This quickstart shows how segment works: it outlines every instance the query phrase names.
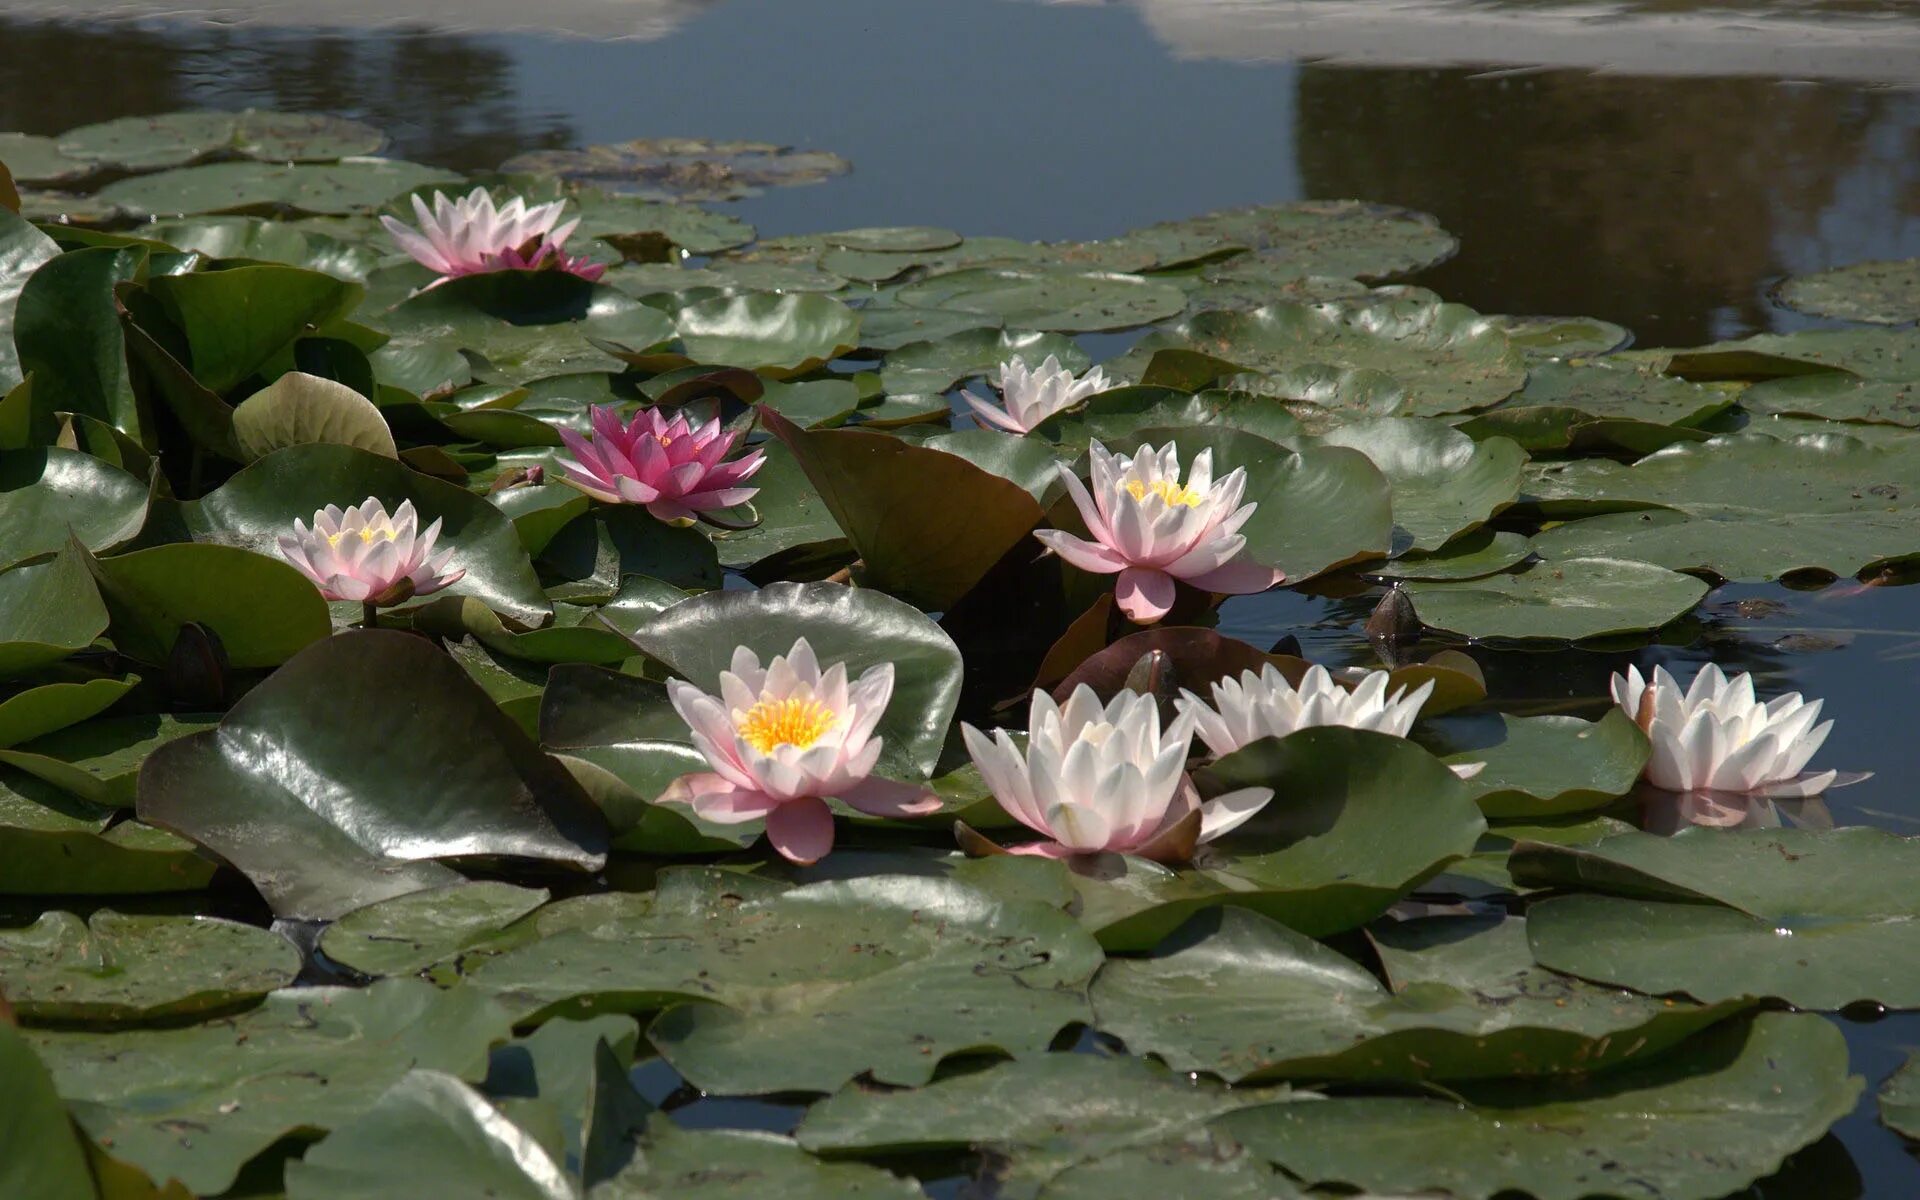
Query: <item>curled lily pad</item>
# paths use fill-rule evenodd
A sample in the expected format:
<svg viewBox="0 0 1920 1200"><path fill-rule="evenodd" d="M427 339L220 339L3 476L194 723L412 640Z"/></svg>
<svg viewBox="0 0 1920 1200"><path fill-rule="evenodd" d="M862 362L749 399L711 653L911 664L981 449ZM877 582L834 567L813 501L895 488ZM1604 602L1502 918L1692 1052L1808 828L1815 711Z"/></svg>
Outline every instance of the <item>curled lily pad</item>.
<svg viewBox="0 0 1920 1200"><path fill-rule="evenodd" d="M768 143L671 138L651 138L570 150L535 151L517 156L502 165L502 172L558 176L618 193L660 200L729 200L755 195L767 188L820 182L851 170L851 162L825 151L804 151Z"/></svg>
<svg viewBox="0 0 1920 1200"><path fill-rule="evenodd" d="M0 452L0 563L11 565L62 549L70 535L95 552L111 550L135 537L146 520L149 488L138 479L94 456L51 446L44 449Z"/></svg>
<svg viewBox="0 0 1920 1200"><path fill-rule="evenodd" d="M249 462L288 446L317 442L348 445L389 457L398 457L391 430L377 408L366 398L344 384L295 371L284 375L240 404L233 413L235 443Z"/></svg>
<svg viewBox="0 0 1920 1200"><path fill-rule="evenodd" d="M1207 1070L1234 1082L1268 1078L1457 1079L1584 1073L1651 1058L1742 1006L1736 1002L1712 1008L1680 1006L1559 977L1532 964L1522 918L1426 919L1376 933L1395 986L1391 992L1359 965L1313 940L1248 911L1228 909L1202 915L1149 957L1110 960L1096 981L1092 997L1101 1028L1122 1038L1134 1053L1152 1053L1177 1070Z"/></svg>
<svg viewBox="0 0 1920 1200"><path fill-rule="evenodd" d="M1505 531L1498 532L1482 529L1455 538L1437 549L1425 552L1415 551L1400 555L1390 562L1369 568L1369 574L1392 579L1429 581L1474 579L1503 572L1525 561L1533 551L1531 540L1523 535Z"/></svg>
<svg viewBox="0 0 1920 1200"><path fill-rule="evenodd" d="M327 605L310 581L278 555L270 557L236 547L198 543L171 543L88 563L110 615L110 629L118 650L137 660L157 665L166 664L184 625L194 623L218 637L230 665L245 668L275 666L333 631Z"/></svg>
<svg viewBox="0 0 1920 1200"><path fill-rule="evenodd" d="M1774 291L1775 298L1786 307L1817 316L1885 325L1900 325L1920 321L1920 257L1899 260L1863 262L1784 280Z"/></svg>
<svg viewBox="0 0 1920 1200"><path fill-rule="evenodd" d="M132 714L100 717L66 727L18 745L0 749L0 760L35 776L96 807L109 810L133 807L136 775L147 756L162 745L210 727L214 721L201 717L177 717L165 714Z"/></svg>
<svg viewBox="0 0 1920 1200"><path fill-rule="evenodd" d="M0 208L0 392L9 391L21 383L23 375L14 337L16 310L20 297L30 278L38 268L59 253L59 247L54 241L16 213Z"/></svg>
<svg viewBox="0 0 1920 1200"><path fill-rule="evenodd" d="M1360 451L1386 476L1392 488L1392 510L1397 542L1407 540L1412 549L1435 550L1460 533L1479 525L1517 498L1526 456L1517 444L1498 437L1477 442L1437 421L1400 418L1376 418L1343 423L1324 434L1294 438L1293 445L1341 446Z"/></svg>
<svg viewBox="0 0 1920 1200"><path fill-rule="evenodd" d="M46 1023L120 1025L178 1017L242 1005L292 982L300 967L300 953L278 934L253 926L214 918L137 915L101 910L85 921L68 912L49 912L25 929L0 931L0 968L7 980L7 1000L26 1020Z"/></svg>
<svg viewBox="0 0 1920 1200"><path fill-rule="evenodd" d="M1185 295L1170 285L1128 274L1021 267L968 269L934 276L899 290L899 301L916 307L975 313L1011 327L1063 332L1078 332L1125 329L1175 316L1186 308Z"/></svg>
<svg viewBox="0 0 1920 1200"><path fill-rule="evenodd" d="M1535 563L1519 572L1455 582L1411 582L1405 588L1423 625L1468 637L1567 641L1656 629L1690 612L1709 591L1704 582L1643 561L1586 556Z"/></svg>
<svg viewBox="0 0 1920 1200"><path fill-rule="evenodd" d="M1088 1019L1085 988L1101 958L1097 945L1068 916L1038 903L998 900L959 882L896 875L817 884L744 901L719 878L685 875L686 887L656 892L650 914L617 916L558 932L490 959L468 976L467 985L494 994L524 1021L588 1006L597 1011L669 1007L651 1026L648 1037L674 1067L702 1088L722 1092L829 1091L863 1071L889 1083L924 1084L949 1052L994 1047L1017 1056L1042 1053L1063 1024ZM853 949L823 958L824 945Z"/></svg>
<svg viewBox="0 0 1920 1200"><path fill-rule="evenodd" d="M1625 713L1615 708L1595 723L1568 716L1517 717L1502 715L1445 718L1424 724L1418 738L1451 764L1483 763L1485 767L1466 782L1483 812L1491 818L1541 818L1601 808L1632 791L1649 756L1648 739Z"/></svg>
<svg viewBox="0 0 1920 1200"><path fill-rule="evenodd" d="M575 869L596 869L604 862L605 822L567 774L535 746L454 663L422 639L391 631L367 630L336 636L309 648L244 697L215 729L184 738L151 755L142 768L138 807L142 819L191 837L248 875L280 916L327 918L380 899L458 881L452 871L432 860L447 857L502 856L536 859ZM418 802L423 793L458 799L429 807ZM361 717L372 711L385 716L372 726Z"/></svg>
<svg viewBox="0 0 1920 1200"><path fill-rule="evenodd" d="M257 1008L220 1022L143 1032L138 1039L111 1033L39 1030L26 1035L85 1131L127 1161L160 1178L177 1178L199 1195L227 1190L244 1164L287 1134L332 1128L360 1114L410 1068L443 1070L471 1079L485 1074L488 1047L509 1034L505 1014L479 994L461 989L445 993L421 980L388 980L365 989L305 988L275 991Z"/></svg>
<svg viewBox="0 0 1920 1200"><path fill-rule="evenodd" d="M1349 1097L1249 1109L1220 1118L1214 1127L1307 1181L1353 1184L1373 1192L1405 1193L1434 1188L1467 1200L1486 1200L1500 1193L1520 1192L1547 1200L1576 1200L1629 1187L1673 1200L1712 1200L1773 1172L1788 1155L1817 1139L1854 1105L1863 1085L1848 1074L1845 1043L1836 1027L1816 1016L1771 1013L1710 1031L1657 1060L1552 1090L1518 1083L1464 1090L1468 1101L1390 1097Z"/></svg>
<svg viewBox="0 0 1920 1200"><path fill-rule="evenodd" d="M1903 1008L1920 1005L1920 972L1914 969L1920 929L1910 892L1885 885L1912 872L1916 843L1876 830L1731 830L1695 828L1669 838L1633 832L1589 846L1517 846L1512 864L1516 880L1535 885L1573 884L1608 895L1576 894L1549 899L1532 908L1528 934L1538 961L1554 969L1658 994L1682 992L1706 1001L1735 995L1778 996L1806 1009L1836 1009L1861 999Z"/></svg>

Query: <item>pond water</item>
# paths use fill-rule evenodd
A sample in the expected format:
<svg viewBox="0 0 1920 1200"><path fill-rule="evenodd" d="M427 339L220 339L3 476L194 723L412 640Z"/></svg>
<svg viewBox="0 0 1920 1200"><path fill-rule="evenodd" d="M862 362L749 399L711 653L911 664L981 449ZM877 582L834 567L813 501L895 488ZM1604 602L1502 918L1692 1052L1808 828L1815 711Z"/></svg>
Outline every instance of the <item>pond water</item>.
<svg viewBox="0 0 1920 1200"><path fill-rule="evenodd" d="M192 5L44 4L60 16L0 16L0 129L48 133L112 117L206 106L319 110L363 119L394 134L396 155L459 169L486 169L521 151L665 135L774 141L845 154L855 171L819 186L774 190L732 206L764 235L866 225L927 224L1027 239L1092 238L1225 206L1308 197L1361 197L1431 212L1463 242L1461 254L1416 281L1485 312L1595 315L1629 327L1642 345L1685 345L1814 323L1770 304L1766 288L1781 276L1866 259L1920 255L1920 15L1911 4L1618 5L1605 10L1507 4L1381 6L1175 0L1043 4L1004 0L681 0L603 4L574 0L553 10L580 37L514 29L526 6L452 5L468 28L393 16L388 5L211 6L211 21L164 15ZM1495 692L1547 711L1597 715L1605 674L1630 661L1693 665L1706 658L1759 673L1764 691L1821 695L1838 723L1821 761L1877 776L1830 799L1832 820L1920 834L1920 740L1911 735L1920 647L1920 590L1842 584L1816 591L1728 586L1710 597L1700 641L1633 654L1490 655ZM1868 1102L1783 1176L1742 1195L1887 1200L1920 1195L1920 1167L1873 1115L1871 1090L1920 1039L1920 1017L1848 1024ZM1295 632L1311 653L1364 662L1367 605L1282 594L1227 604L1222 627L1261 646ZM798 1113L775 1105L714 1103L698 1121L777 1127ZM674 1091L656 1067L645 1075L655 1101ZM1118 339L1088 337L1097 359L1119 350Z"/></svg>

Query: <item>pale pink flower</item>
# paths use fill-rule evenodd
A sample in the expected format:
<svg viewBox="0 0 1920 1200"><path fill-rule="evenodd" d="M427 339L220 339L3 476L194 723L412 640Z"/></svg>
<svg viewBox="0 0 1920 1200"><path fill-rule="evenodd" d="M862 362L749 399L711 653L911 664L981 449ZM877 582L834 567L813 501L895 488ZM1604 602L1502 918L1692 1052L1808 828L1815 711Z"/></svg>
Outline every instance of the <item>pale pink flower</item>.
<svg viewBox="0 0 1920 1200"><path fill-rule="evenodd" d="M1196 454L1186 484L1181 483L1177 446L1170 442L1162 451L1143 445L1131 458L1110 453L1097 441L1090 446L1091 491L1064 464L1058 469L1094 541L1088 541L1060 530L1038 530L1035 534L1049 549L1074 566L1093 573L1117 574L1116 601L1130 620L1146 625L1159 620L1174 605L1176 579L1208 592L1232 594L1258 593L1285 580L1282 572L1256 563L1245 554L1246 540L1238 531L1257 510L1257 504L1239 505L1247 477L1241 467L1214 481L1211 449Z"/></svg>
<svg viewBox="0 0 1920 1200"><path fill-rule="evenodd" d="M983 428L993 428L1016 434L1025 434L1048 418L1075 405L1108 388L1110 384L1102 368L1095 367L1079 380L1060 363L1058 357L1050 354L1037 368L1029 369L1021 356L1014 356L996 370L993 381L1002 393L1003 405L997 406L967 390L962 394Z"/></svg>
<svg viewBox="0 0 1920 1200"><path fill-rule="evenodd" d="M1665 668L1656 668L1648 681L1634 667L1610 681L1614 701L1646 732L1652 747L1644 778L1656 787L1674 792L1720 793L1728 796L1778 798L1806 797L1868 778L1866 774L1804 770L1831 731L1832 721L1817 723L1823 701L1807 702L1796 692L1762 703L1757 700L1752 675L1744 672L1729 679L1716 664L1707 664L1684 692ZM1734 824L1736 819L1700 823ZM1739 806L1723 805L1730 813Z"/></svg>
<svg viewBox="0 0 1920 1200"><path fill-rule="evenodd" d="M896 782L872 774L884 743L873 733L890 700L895 674L891 662L871 668L850 684L845 663L834 663L823 671L804 636L783 656L775 656L763 670L755 653L743 646L735 649L730 670L721 672L717 698L680 679L667 682L671 703L692 731L692 741L714 771L684 776L668 786L660 801L689 804L699 816L714 823L731 824L765 818L769 841L783 857L802 864L815 862L831 850L835 828L826 800L834 797L862 812L881 817L917 816L938 810L940 800L925 788Z"/></svg>
<svg viewBox="0 0 1920 1200"><path fill-rule="evenodd" d="M604 275L607 267L584 257L569 257L561 249L579 224L579 218L557 226L566 202L560 200L529 208L525 200L517 196L499 206L484 188L476 188L463 199L453 200L436 190L431 210L418 194L411 199L420 226L417 230L388 215L381 221L404 252L439 276L431 286L462 276L508 270L556 269L594 282Z"/></svg>
<svg viewBox="0 0 1920 1200"><path fill-rule="evenodd" d="M293 533L280 535L278 543L282 555L314 583L328 600L358 602L384 607L438 591L463 578L465 570L447 571L454 553L451 549L435 557L433 551L442 523L437 517L424 532L417 531L417 514L410 500L402 502L390 517L379 500L370 496L364 503L343 510L332 504L314 514L312 529L296 518Z"/></svg>
<svg viewBox="0 0 1920 1200"><path fill-rule="evenodd" d="M1245 788L1201 803L1185 770L1195 720L1184 714L1163 730L1156 699L1125 689L1104 705L1090 686L1082 685L1060 706L1043 690L1032 695L1027 743L1024 753L1004 729L990 737L965 723L961 730L970 756L995 797L1008 814L1047 840L1010 848L1011 852L1065 858L1108 852L1177 859L1191 852L1193 843L1213 840L1243 823L1273 799L1271 788ZM1174 831L1197 810L1198 827L1181 847L1172 846Z"/></svg>
<svg viewBox="0 0 1920 1200"><path fill-rule="evenodd" d="M659 520L687 524L701 512L731 508L748 501L759 489L737 486L756 473L765 462L764 451L756 450L732 462L722 462L739 437L738 431L722 433L717 418L694 428L682 412L669 419L657 408L642 409L624 426L614 407L594 406L590 410L591 439L563 427L557 431L577 461L563 463L564 481L591 496L607 502L644 505Z"/></svg>

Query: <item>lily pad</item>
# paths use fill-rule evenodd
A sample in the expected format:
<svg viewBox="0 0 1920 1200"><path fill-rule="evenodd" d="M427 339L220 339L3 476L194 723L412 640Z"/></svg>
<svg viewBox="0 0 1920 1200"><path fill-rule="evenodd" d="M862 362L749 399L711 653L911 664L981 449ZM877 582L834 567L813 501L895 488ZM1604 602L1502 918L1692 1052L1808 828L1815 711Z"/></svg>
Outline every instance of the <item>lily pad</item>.
<svg viewBox="0 0 1920 1200"><path fill-rule="evenodd" d="M279 915L327 919L381 899L458 881L452 871L432 860L445 857L504 856L536 859L575 869L597 869L604 862L605 822L566 772L544 755L459 667L422 638L370 629L339 635L304 650L235 705L216 728L175 742L149 756L142 770L138 806L142 819L193 838L247 875Z"/></svg>
<svg viewBox="0 0 1920 1200"><path fill-rule="evenodd" d="M1842 373L1835 372L1765 381L1750 387L1740 394L1740 406L1758 414L1770 414L1906 427L1920 427L1920 379L1890 380L1861 379Z"/></svg>
<svg viewBox="0 0 1920 1200"><path fill-rule="evenodd" d="M991 374L1010 359L1020 357L1032 368L1052 356L1068 371L1078 374L1091 367L1091 359L1073 340L1062 335L994 329L976 329L937 340L909 344L889 354L881 370L883 384L890 393L943 393L965 379Z"/></svg>
<svg viewBox="0 0 1920 1200"><path fill-rule="evenodd" d="M1525 353L1542 359L1560 359L1577 356L1600 355L1622 348L1632 341L1631 331L1614 323L1591 317L1524 316L1497 315L1493 318L1507 332L1511 341Z"/></svg>
<svg viewBox="0 0 1920 1200"><path fill-rule="evenodd" d="M1631 356L1675 375L1694 380L1760 380L1841 370L1868 379L1910 380L1920 374L1920 329L1809 329L1786 334L1762 334L1690 349L1631 352Z"/></svg>
<svg viewBox="0 0 1920 1200"><path fill-rule="evenodd" d="M206 917L148 916L101 910L85 921L68 912L47 912L25 929L0 931L0 970L7 980L7 1001L29 1022L121 1026L242 1006L292 982L301 967L299 951L277 934L254 926Z"/></svg>
<svg viewBox="0 0 1920 1200"><path fill-rule="evenodd" d="M499 170L508 174L556 175L615 193L660 200L731 200L759 194L766 188L816 183L852 170L852 164L838 155L823 151L805 151L767 143L676 138L645 138L609 145L592 145L580 149L535 151L510 158Z"/></svg>
<svg viewBox="0 0 1920 1200"><path fill-rule="evenodd" d="M1502 714L1446 718L1425 722L1417 738L1450 764L1485 763L1484 768L1466 782L1484 813L1491 818L1542 818L1602 808L1633 790L1650 753L1647 738L1624 712L1614 709L1594 723L1568 716L1513 717Z"/></svg>
<svg viewBox="0 0 1920 1200"><path fill-rule="evenodd" d="M681 344L694 362L766 371L778 377L806 373L853 349L858 343L859 317L856 311L829 297L810 294L753 294L709 299L680 310L673 321Z"/></svg>
<svg viewBox="0 0 1920 1200"><path fill-rule="evenodd" d="M10 866L0 881L0 895L111 895L189 892L205 888L217 866L198 852L192 843L166 832L133 821L112 822L112 812L67 796L53 785L10 768L0 775L0 854Z"/></svg>
<svg viewBox="0 0 1920 1200"><path fill-rule="evenodd" d="M364 989L314 987L274 991L258 1008L221 1021L178 1028L146 1030L137 1039L111 1033L37 1030L26 1035L87 1133L154 1177L179 1179L197 1194L217 1194L229 1188L245 1163L287 1135L334 1127L356 1118L410 1068L442 1070L473 1080L485 1073L488 1046L508 1036L507 1016L480 994L466 990L444 992L418 980L388 980Z"/></svg>
<svg viewBox="0 0 1920 1200"><path fill-rule="evenodd" d="M1149 957L1111 960L1097 979L1092 995L1100 1029L1122 1038L1133 1053L1155 1055L1175 1070L1208 1071L1233 1082L1286 1078L1386 1080L1457 1080L1588 1073L1654 1057L1742 1006L1738 1002L1711 1008L1682 1006L1564 978L1533 965L1521 918L1433 918L1387 927L1375 935L1395 986L1392 992L1356 963L1311 939L1246 910L1226 909L1201 915Z"/></svg>
<svg viewBox="0 0 1920 1200"><path fill-rule="evenodd" d="M1621 450L1640 455L1677 442L1705 440L1708 434L1699 427L1730 408L1736 396L1725 390L1664 376L1632 364L1599 361L1537 363L1530 368L1526 385L1519 393L1459 424L1462 431L1476 437L1508 436L1529 451Z"/></svg>
<svg viewBox="0 0 1920 1200"><path fill-rule="evenodd" d="M107 628L107 612L78 548L63 550L50 561L17 566L0 573L0 676L13 675L55 663L90 645Z"/></svg>
<svg viewBox="0 0 1920 1200"><path fill-rule="evenodd" d="M1877 1099L1882 1122L1909 1139L1920 1139L1920 1075L1920 1067L1911 1056L1902 1067L1886 1080L1878 1092Z"/></svg>
<svg viewBox="0 0 1920 1200"><path fill-rule="evenodd" d="M95 164L97 169L109 167L124 171L143 172L186 165L231 147L236 129L235 114L220 112L178 112L148 116L127 117L69 130L58 138L60 154Z"/></svg>
<svg viewBox="0 0 1920 1200"><path fill-rule="evenodd" d="M306 577L278 556L271 558L235 547L200 543L171 543L95 561L90 566L110 616L110 630L117 649L135 660L156 665L166 664L185 623L194 623L218 636L230 665L241 668L274 667L333 630L326 602Z"/></svg>
<svg viewBox="0 0 1920 1200"><path fill-rule="evenodd" d="M1351 1184L1371 1191L1401 1193L1438 1189L1464 1200L1485 1200L1509 1190L1548 1200L1573 1200L1630 1189L1669 1200L1714 1200L1773 1172L1788 1155L1813 1142L1852 1108L1863 1084L1847 1074L1846 1047L1837 1027L1815 1016L1771 1013L1711 1031L1655 1061L1569 1086L1492 1085L1468 1092L1469 1102L1393 1097L1347 1097L1250 1109L1221 1118L1213 1126L1309 1182Z"/></svg>
<svg viewBox="0 0 1920 1200"><path fill-rule="evenodd" d="M233 416L236 445L249 463L288 446L315 443L350 445L386 457L398 457L393 435L379 409L359 393L341 383L296 371L284 375L237 406Z"/></svg>
<svg viewBox="0 0 1920 1200"><path fill-rule="evenodd" d="M548 899L549 892L495 881L474 881L393 897L347 913L324 929L318 947L329 959L372 977L414 974L480 942L535 910Z"/></svg>
<svg viewBox="0 0 1920 1200"><path fill-rule="evenodd" d="M11 565L61 550L71 535L94 552L110 550L134 538L147 518L148 487L133 476L90 455L51 446L44 449L0 452L0 563Z"/></svg>
<svg viewBox="0 0 1920 1200"><path fill-rule="evenodd" d="M71 182L91 174L97 169L93 163L64 154L55 138L19 133L0 133L0 160L14 181L21 185L53 185Z"/></svg>
<svg viewBox="0 0 1920 1200"><path fill-rule="evenodd" d="M1920 541L1910 509L1894 513L1702 514L1654 510L1604 514L1556 526L1537 536L1534 547L1546 559L1630 556L1668 568L1743 582L1766 582L1794 572L1820 572L1836 576L1863 575L1920 558Z"/></svg>
<svg viewBox="0 0 1920 1200"><path fill-rule="evenodd" d="M1226 210L1149 227L1149 230L1176 230L1248 246L1258 259L1300 274L1373 279L1410 273L1443 261L1457 251L1458 241L1442 229L1433 217L1412 210L1354 200L1316 200Z"/></svg>
<svg viewBox="0 0 1920 1200"><path fill-rule="evenodd" d="M102 717L70 726L18 745L0 749L0 760L35 776L100 809L120 809L133 807L136 775L147 756L162 745L210 727L214 722L208 718L149 713Z"/></svg>
<svg viewBox="0 0 1920 1200"><path fill-rule="evenodd" d="M0 394L10 391L21 383L23 375L14 337L15 318L18 301L30 278L40 266L60 254L59 246L54 241L16 213L0 209Z"/></svg>
<svg viewBox="0 0 1920 1200"><path fill-rule="evenodd" d="M912 778L926 778L937 760L959 698L963 665L959 651L941 627L913 607L879 592L827 583L777 583L754 592L726 591L695 597L675 605L635 632L634 641L644 651L707 692L717 692L719 674L728 668L736 646L746 645L766 664L773 656L787 654L798 637L806 637L821 663L845 662L851 679L884 662L895 668L894 694L875 731L883 742L879 769Z"/></svg>
<svg viewBox="0 0 1920 1200"><path fill-rule="evenodd" d="M276 164L253 162L209 163L132 177L109 184L98 193L98 198L132 212L152 216L180 216L204 213L280 213L346 215L376 208L392 197L423 187L460 185L463 177L445 170L397 160L359 158L324 164Z"/></svg>
<svg viewBox="0 0 1920 1200"><path fill-rule="evenodd" d="M645 245L652 238L695 255L710 255L752 242L755 235L753 227L736 217L686 204L652 202L631 197L588 193L578 197L580 222L576 237L603 239L621 250L650 248Z"/></svg>
<svg viewBox="0 0 1920 1200"><path fill-rule="evenodd" d="M1437 581L1474 579L1503 572L1525 561L1533 552L1532 540L1518 533L1480 529L1453 539L1436 550L1403 554L1390 562L1369 568L1369 574L1391 579Z"/></svg>
<svg viewBox="0 0 1920 1200"><path fill-rule="evenodd" d="M1333 408L1381 411L1404 416L1430 416L1488 408L1518 391L1528 379L1525 359L1496 324L1465 306L1421 299L1304 305L1281 303L1247 313L1207 312L1141 340L1131 353L1134 358L1169 346L1197 350L1266 377L1264 391Z"/></svg>
<svg viewBox="0 0 1920 1200"><path fill-rule="evenodd" d="M1554 897L1532 907L1528 934L1543 966L1656 994L1683 992L1705 1001L1736 995L1775 996L1809 1009L1837 1009L1865 999L1900 1008L1920 1006L1920 972L1915 967L1920 925L1910 891L1886 884L1915 872L1920 843L1863 827L1828 831L1695 829L1667 838L1634 832L1583 847L1517 846L1511 864L1516 880L1533 885L1573 885L1610 894Z"/></svg>
<svg viewBox="0 0 1920 1200"><path fill-rule="evenodd" d="M828 1163L812 1157L790 1139L768 1133L727 1129L684 1131L657 1117L641 1142L635 1164L591 1191L591 1200L653 1200L657 1197L672 1197L676 1200L752 1200L775 1195L785 1200L915 1200L926 1195L917 1184L874 1167L853 1163Z"/></svg>
<svg viewBox="0 0 1920 1200"><path fill-rule="evenodd" d="M1391 486L1396 545L1410 538L1410 549L1435 550L1457 535L1482 523L1517 499L1526 455L1515 443L1501 437L1476 441L1438 421L1399 418L1377 418L1341 424L1324 434L1294 438L1295 448L1308 445L1341 446L1361 452L1386 476Z"/></svg>
<svg viewBox="0 0 1920 1200"><path fill-rule="evenodd" d="M925 1084L946 1054L993 1047L1016 1056L1042 1053L1061 1026L1088 1018L1085 989L1101 959L1097 944L1066 915L1036 902L999 900L956 881L884 875L811 885L755 899L729 898L724 881L681 876L687 887L656 892L650 914L621 916L559 932L490 959L468 976L467 985L495 995L523 1022L587 1007L595 1011L630 1011L670 1006L649 1029L649 1038L675 1068L702 1089L722 1092L829 1091L864 1071L887 1083ZM847 948L823 958L822 946Z"/></svg>
<svg viewBox="0 0 1920 1200"><path fill-rule="evenodd" d="M1574 641L1606 635L1656 629L1688 613L1705 597L1709 587L1699 580L1642 561L1583 556L1533 564L1520 572L1455 582L1411 582L1405 588L1423 625L1472 638Z"/></svg>
<svg viewBox="0 0 1920 1200"><path fill-rule="evenodd" d="M847 249L874 252L928 251L949 249L962 243L961 235L948 230L922 226L906 227L869 227L819 234L821 240L831 245Z"/></svg>
<svg viewBox="0 0 1920 1200"><path fill-rule="evenodd" d="M914 307L976 313L1010 327L1060 332L1084 332L1122 329L1151 323L1177 315L1186 308L1185 294L1168 284L1120 273L1021 267L968 269L935 276L900 289L897 299Z"/></svg>
<svg viewBox="0 0 1920 1200"><path fill-rule="evenodd" d="M1784 306L1815 316L1885 325L1900 325L1920 321L1920 257L1898 260L1868 261L1786 279L1775 288L1774 297Z"/></svg>

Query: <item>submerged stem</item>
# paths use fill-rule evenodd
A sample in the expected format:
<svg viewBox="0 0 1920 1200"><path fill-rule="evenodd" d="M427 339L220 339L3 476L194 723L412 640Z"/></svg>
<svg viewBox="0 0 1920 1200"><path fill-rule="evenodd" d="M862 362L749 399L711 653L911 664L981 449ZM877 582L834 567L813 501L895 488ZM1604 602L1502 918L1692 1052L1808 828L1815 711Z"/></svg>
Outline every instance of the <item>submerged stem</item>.
<svg viewBox="0 0 1920 1200"><path fill-rule="evenodd" d="M373 602L363 602L363 615L362 628L372 629L378 627L378 608Z"/></svg>

